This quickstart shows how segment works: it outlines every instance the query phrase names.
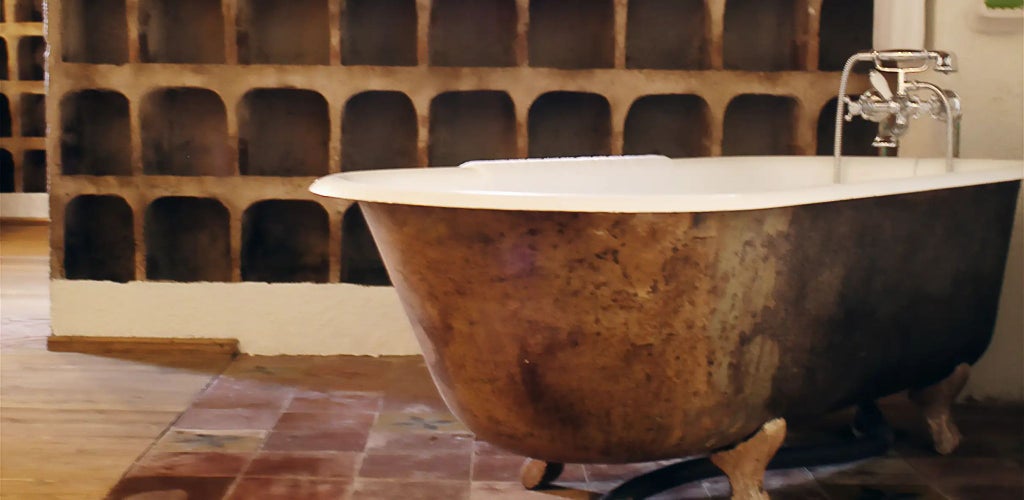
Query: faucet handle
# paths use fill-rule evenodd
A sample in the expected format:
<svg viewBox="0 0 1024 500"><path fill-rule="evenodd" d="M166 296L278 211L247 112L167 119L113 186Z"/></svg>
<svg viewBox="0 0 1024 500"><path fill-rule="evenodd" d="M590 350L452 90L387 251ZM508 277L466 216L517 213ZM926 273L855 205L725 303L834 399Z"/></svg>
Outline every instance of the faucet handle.
<svg viewBox="0 0 1024 500"><path fill-rule="evenodd" d="M890 101L893 97L893 93L885 77L877 70L872 70L869 74L869 81L882 98Z"/></svg>
<svg viewBox="0 0 1024 500"><path fill-rule="evenodd" d="M851 122L854 117L859 116L863 113L863 110L859 100L852 99L848 96L841 96L840 98L844 103L846 111L844 118L846 122Z"/></svg>

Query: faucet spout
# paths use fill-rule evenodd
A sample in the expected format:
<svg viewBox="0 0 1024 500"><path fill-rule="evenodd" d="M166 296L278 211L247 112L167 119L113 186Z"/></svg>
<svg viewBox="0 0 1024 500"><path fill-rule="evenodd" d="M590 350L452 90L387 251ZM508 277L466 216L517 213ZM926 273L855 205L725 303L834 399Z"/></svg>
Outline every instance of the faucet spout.
<svg viewBox="0 0 1024 500"><path fill-rule="evenodd" d="M953 158L959 157L960 122L962 116L960 99L957 93L947 89L943 89L931 83L918 81L908 82L908 88L915 89L925 89L931 91L935 96L922 107L927 107L933 118L946 121L946 143L947 171L953 172Z"/></svg>

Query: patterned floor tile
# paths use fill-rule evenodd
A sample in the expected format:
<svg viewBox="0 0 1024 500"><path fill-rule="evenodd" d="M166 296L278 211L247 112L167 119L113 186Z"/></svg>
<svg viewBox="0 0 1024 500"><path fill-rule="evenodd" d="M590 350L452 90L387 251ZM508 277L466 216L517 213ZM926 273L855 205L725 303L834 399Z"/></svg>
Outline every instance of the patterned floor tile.
<svg viewBox="0 0 1024 500"><path fill-rule="evenodd" d="M355 476L362 457L361 453L347 452L261 452L254 458L246 471L246 476L284 477L350 478Z"/></svg>
<svg viewBox="0 0 1024 500"><path fill-rule="evenodd" d="M254 380L240 379L222 376L217 380L193 402L192 408L229 409L239 409L243 408L281 410L289 403L294 389L277 383Z"/></svg>
<svg viewBox="0 0 1024 500"><path fill-rule="evenodd" d="M377 416L372 413L344 413L325 411L323 412L288 412L281 415L274 427L274 431L308 431L331 430L349 430L363 432L369 432Z"/></svg>
<svg viewBox="0 0 1024 500"><path fill-rule="evenodd" d="M367 452L382 453L429 452L460 452L468 454L472 452L475 440L471 434L463 433L426 432L371 432L366 445Z"/></svg>
<svg viewBox="0 0 1024 500"><path fill-rule="evenodd" d="M452 415L446 412L428 411L422 413L412 412L381 412L372 430L382 432L448 432L469 434L468 429Z"/></svg>
<svg viewBox="0 0 1024 500"><path fill-rule="evenodd" d="M274 431L270 433L263 447L263 451L341 451L360 452L365 448L368 432L363 430L338 429L321 431Z"/></svg>
<svg viewBox="0 0 1024 500"><path fill-rule="evenodd" d="M248 430L223 430L197 431L177 429L171 429L156 443L150 452L227 452L234 453L255 452L261 447L266 435L266 431Z"/></svg>
<svg viewBox="0 0 1024 500"><path fill-rule="evenodd" d="M473 460L473 464L472 481L501 482L517 482L519 479L519 471L525 459L521 457L498 455L476 455Z"/></svg>
<svg viewBox="0 0 1024 500"><path fill-rule="evenodd" d="M300 391L295 394L287 409L288 412L300 412L304 413L313 412L362 413L369 413L374 414L380 411L382 400L382 393L374 392L352 391Z"/></svg>
<svg viewBox="0 0 1024 500"><path fill-rule="evenodd" d="M366 455L363 460L359 476L366 478L383 478L425 480L429 479L466 481L470 481L471 458L469 453L433 452L421 452L417 453L393 454L395 453L379 454L371 453Z"/></svg>
<svg viewBox="0 0 1024 500"><path fill-rule="evenodd" d="M274 427L281 414L279 409L271 408L191 408L180 416L174 424L175 428L199 430L218 430L237 429L268 430Z"/></svg>
<svg viewBox="0 0 1024 500"><path fill-rule="evenodd" d="M468 500L470 493L470 486L469 482L453 481L415 481L393 480L375 480L359 478L356 482L352 500Z"/></svg>
<svg viewBox="0 0 1024 500"><path fill-rule="evenodd" d="M478 455L505 456L514 456L518 457L519 455L504 449L498 447L485 441L479 439L475 441L474 448L474 453Z"/></svg>
<svg viewBox="0 0 1024 500"><path fill-rule="evenodd" d="M238 481L227 499L232 500L340 500L345 498L351 489L351 480L338 480L306 478L252 477L244 477Z"/></svg>

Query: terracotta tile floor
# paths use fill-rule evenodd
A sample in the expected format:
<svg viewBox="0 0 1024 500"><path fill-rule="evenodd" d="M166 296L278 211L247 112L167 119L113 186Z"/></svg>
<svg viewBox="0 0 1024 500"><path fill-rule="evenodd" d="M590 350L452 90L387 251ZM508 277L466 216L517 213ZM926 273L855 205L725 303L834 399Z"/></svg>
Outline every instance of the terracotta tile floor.
<svg viewBox="0 0 1024 500"><path fill-rule="evenodd" d="M553 490L526 492L518 483L518 469L524 459L479 441L448 412L433 387L422 360L414 357L376 358L338 357L241 357L225 370L139 459L112 492L111 498L131 498L139 494L180 490L193 498L471 499L594 498L635 475L656 468L659 464L569 466ZM1020 409L965 406L957 410L967 440L954 456L938 457L930 451L913 409L897 396L885 402L885 409L898 435L898 445L886 456L852 464L769 472L766 482L773 499L1024 499L1024 413ZM729 484L721 477L681 486L654 498L729 498ZM849 416L839 415L806 424L793 440L812 440L841 428Z"/></svg>
<svg viewBox="0 0 1024 500"><path fill-rule="evenodd" d="M445 409L420 358L316 357L240 357L225 368L222 360L120 359L43 351L48 327L45 232L36 228L27 248L15 229L3 228L3 378L0 498L102 498L161 499L460 499L593 498L657 464L568 466L554 489L526 493L517 482L521 458L477 440ZM897 433L896 447L886 456L851 464L769 472L765 481L773 499L936 499L1021 500L1024 494L1024 409L969 405L955 409L965 440L953 456L939 457L930 451L914 411L896 397L884 407ZM720 477L680 486L655 499L728 498L728 484ZM790 433L793 441L822 439L847 420L840 416L792 426L805 431Z"/></svg>

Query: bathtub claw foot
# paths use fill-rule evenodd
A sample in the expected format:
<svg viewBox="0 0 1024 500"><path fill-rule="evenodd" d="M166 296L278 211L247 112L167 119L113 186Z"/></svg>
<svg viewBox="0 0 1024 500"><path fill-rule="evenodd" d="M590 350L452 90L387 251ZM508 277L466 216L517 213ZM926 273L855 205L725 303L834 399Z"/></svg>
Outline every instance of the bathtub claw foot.
<svg viewBox="0 0 1024 500"><path fill-rule="evenodd" d="M725 473L729 481L733 500L768 500L769 497L763 486L764 474L769 463L784 441L786 430L786 423L784 419L778 418L765 423L757 433L730 449L712 454L710 458L711 462Z"/></svg>
<svg viewBox="0 0 1024 500"><path fill-rule="evenodd" d="M528 458L523 464L520 470L520 480L522 485L529 490L533 490L543 488L548 486L560 476L564 469L564 464L556 462L547 462Z"/></svg>
<svg viewBox="0 0 1024 500"><path fill-rule="evenodd" d="M920 407L936 452L943 455L947 455L953 452L958 446L962 437L951 415L951 407L957 397L964 387L969 376L970 366L964 362L956 367L948 377L930 386L910 391L909 398Z"/></svg>

